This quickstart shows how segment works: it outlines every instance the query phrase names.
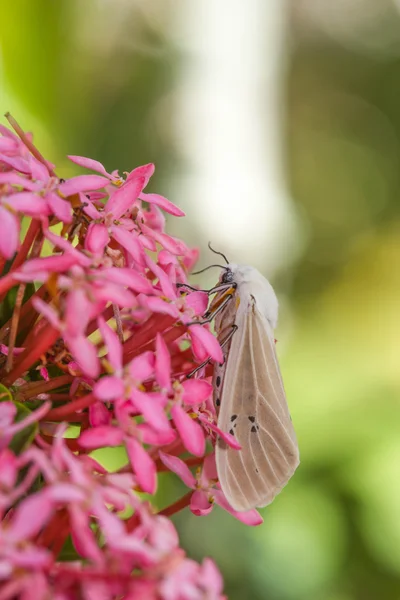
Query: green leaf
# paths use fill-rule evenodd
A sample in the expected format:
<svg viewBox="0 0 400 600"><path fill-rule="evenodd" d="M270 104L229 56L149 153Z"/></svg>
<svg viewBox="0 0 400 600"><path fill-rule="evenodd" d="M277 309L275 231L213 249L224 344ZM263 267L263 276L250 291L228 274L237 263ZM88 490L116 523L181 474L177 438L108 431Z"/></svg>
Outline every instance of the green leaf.
<svg viewBox="0 0 400 600"><path fill-rule="evenodd" d="M70 535L66 540L60 553L57 558L58 561L72 561L81 560L81 556L77 552L74 546Z"/></svg>
<svg viewBox="0 0 400 600"><path fill-rule="evenodd" d="M38 427L37 423L32 423L14 435L9 445L10 449L17 455L19 454L29 446L38 432ZM10 390L0 383L0 402L8 401L13 403L17 409L17 413L15 419L16 423L21 421L31 414L31 410L24 404L13 400Z"/></svg>
<svg viewBox="0 0 400 600"><path fill-rule="evenodd" d="M4 385L0 383L0 402L3 401L13 401L12 395L9 389L4 386Z"/></svg>

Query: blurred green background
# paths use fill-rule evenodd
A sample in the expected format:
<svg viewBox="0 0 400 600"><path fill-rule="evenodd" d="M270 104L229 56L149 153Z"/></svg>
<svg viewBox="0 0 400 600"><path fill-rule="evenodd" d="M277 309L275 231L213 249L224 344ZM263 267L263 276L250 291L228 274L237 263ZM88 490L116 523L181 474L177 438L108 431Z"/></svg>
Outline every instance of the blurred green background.
<svg viewBox="0 0 400 600"><path fill-rule="evenodd" d="M202 520L185 511L175 519L184 546L192 557L212 556L221 567L231 600L398 600L400 596L400 397L399 338L400 276L400 3L395 0L268 0L213 2L93 0L18 0L2 3L0 35L0 110L11 112L24 128L35 132L35 141L46 157L56 163L59 175L69 177L76 169L63 158L68 154L87 155L122 171L153 160L157 169L150 188L166 195L186 210L187 218L170 222L170 231L203 250L201 266L212 262L206 246L209 239L235 262L254 263L272 280L281 302L278 349L290 407L300 446L302 463L294 478L271 506L264 510L265 525L250 530L218 509ZM177 481L162 475L159 503L162 507L183 490ZM216 273L209 273L203 283L213 282Z"/></svg>

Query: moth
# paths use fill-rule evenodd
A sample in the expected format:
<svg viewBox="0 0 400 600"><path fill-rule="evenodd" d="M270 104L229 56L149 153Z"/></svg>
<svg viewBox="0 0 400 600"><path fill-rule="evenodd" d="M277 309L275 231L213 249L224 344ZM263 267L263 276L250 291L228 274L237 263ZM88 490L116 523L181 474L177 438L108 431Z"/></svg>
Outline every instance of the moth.
<svg viewBox="0 0 400 600"><path fill-rule="evenodd" d="M239 512L268 505L288 482L299 464L299 449L289 411L275 348L274 330L278 320L278 302L271 284L253 267L229 263L223 254L227 264L222 269L218 285L210 291L216 293L207 314L214 322L218 338L223 348L225 359L223 365L215 365L213 379L214 401L218 416L218 428L234 436L241 447L240 451L232 448L222 439L218 437L215 448L217 471L221 488L232 507Z"/></svg>

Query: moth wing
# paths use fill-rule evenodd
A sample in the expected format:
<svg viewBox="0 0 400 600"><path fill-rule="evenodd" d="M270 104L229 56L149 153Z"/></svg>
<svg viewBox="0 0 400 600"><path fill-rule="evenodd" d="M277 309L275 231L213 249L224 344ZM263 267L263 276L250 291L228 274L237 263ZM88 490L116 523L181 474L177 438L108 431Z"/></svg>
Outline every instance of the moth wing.
<svg viewBox="0 0 400 600"><path fill-rule="evenodd" d="M221 430L233 434L241 446L241 450L232 449L220 438L216 445L216 464L221 487L228 501L235 510L243 511L268 505L287 483L299 464L299 452L296 438L288 408L276 353L272 328L252 300L252 304L247 311L239 311L236 323L238 328L232 339L225 370L218 424Z"/></svg>

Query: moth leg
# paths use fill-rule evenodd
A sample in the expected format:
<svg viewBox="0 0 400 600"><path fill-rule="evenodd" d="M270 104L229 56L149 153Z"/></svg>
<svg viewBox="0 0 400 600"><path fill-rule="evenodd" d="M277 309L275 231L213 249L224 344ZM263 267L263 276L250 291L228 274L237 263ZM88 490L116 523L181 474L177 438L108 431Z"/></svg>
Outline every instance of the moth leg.
<svg viewBox="0 0 400 600"><path fill-rule="evenodd" d="M234 283L231 283L227 284L219 284L216 286L207 291L208 295L211 295L215 293L220 292L227 291L231 289L234 291L236 288L236 284Z"/></svg>
<svg viewBox="0 0 400 600"><path fill-rule="evenodd" d="M186 288L192 291L203 291L198 289L188 284L182 283L176 283L176 287L179 288Z"/></svg>
<svg viewBox="0 0 400 600"><path fill-rule="evenodd" d="M200 320L187 323L188 326L196 324L205 324L211 322L225 307L228 303L233 297L234 288L232 288L232 291L228 291L226 296L223 300L217 307L216 309L207 311L204 315L204 319Z"/></svg>
<svg viewBox="0 0 400 600"><path fill-rule="evenodd" d="M202 363L188 374L186 378L190 378L192 377L200 370L204 367L211 362L212 358L208 358ZM234 324L231 326L231 330L224 341L221 344L221 348L223 349L230 340L238 328L238 326Z"/></svg>
<svg viewBox="0 0 400 600"><path fill-rule="evenodd" d="M188 284L178 282L178 283L175 284L177 288L186 288L192 291L201 291L208 294L209 295L211 295L218 292L225 291L226 291L233 287L236 288L236 285L231 283L229 284L219 284L216 286L208 290L200 290Z"/></svg>

